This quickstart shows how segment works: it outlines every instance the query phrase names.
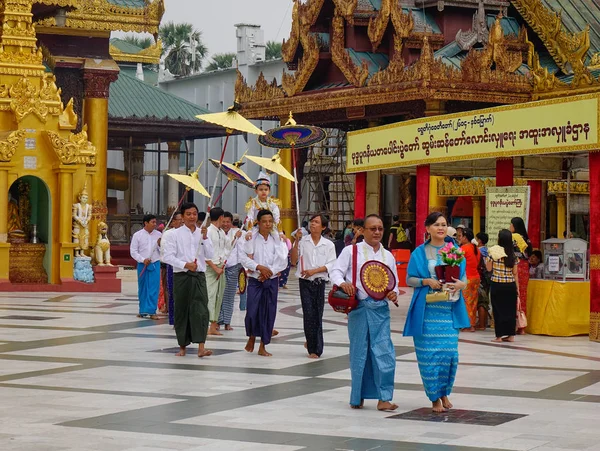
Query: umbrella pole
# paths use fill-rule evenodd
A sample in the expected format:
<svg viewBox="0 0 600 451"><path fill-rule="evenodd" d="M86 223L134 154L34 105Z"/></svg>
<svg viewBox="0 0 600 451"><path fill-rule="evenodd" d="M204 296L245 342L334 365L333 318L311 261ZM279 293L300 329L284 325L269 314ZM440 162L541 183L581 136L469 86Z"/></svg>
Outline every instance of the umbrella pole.
<svg viewBox="0 0 600 451"><path fill-rule="evenodd" d="M216 173L211 194L208 205L208 211L209 213L213 205L212 201L220 172L221 168L228 142L231 133L228 131L226 135L226 139L222 151ZM208 213L201 226L203 227L206 225L208 218Z"/></svg>
<svg viewBox="0 0 600 451"><path fill-rule="evenodd" d="M299 196L298 189L298 182L297 169L296 158L295 147L293 143L292 143L291 147L293 167L294 177L295 181L294 183L296 202L297 224L297 229L301 227L300 216Z"/></svg>
<svg viewBox="0 0 600 451"><path fill-rule="evenodd" d="M229 184L231 180L228 179L227 183L226 184L221 191L217 197L214 202L216 205L221 198L224 192Z"/></svg>

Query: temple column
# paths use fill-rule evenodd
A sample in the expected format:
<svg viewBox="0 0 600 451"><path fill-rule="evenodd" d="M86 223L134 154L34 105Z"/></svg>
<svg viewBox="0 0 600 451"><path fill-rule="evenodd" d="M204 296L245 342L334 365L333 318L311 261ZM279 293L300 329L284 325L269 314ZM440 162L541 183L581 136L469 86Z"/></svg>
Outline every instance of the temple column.
<svg viewBox="0 0 600 451"><path fill-rule="evenodd" d="M168 145L168 173L178 174L179 172L181 141L172 141L167 143ZM168 177L167 208L167 212L169 215L178 208L179 196L179 182L171 177Z"/></svg>
<svg viewBox="0 0 600 451"><path fill-rule="evenodd" d="M542 181L527 181L530 188L530 205L529 209L528 234L533 247L539 249L541 245L541 234L542 202Z"/></svg>
<svg viewBox="0 0 600 451"><path fill-rule="evenodd" d="M96 148L96 167L100 169L93 178L92 186L88 186L91 196L93 210L90 228L90 236L94 238L97 234L97 222L106 221L107 209L107 166L108 144L108 101L110 84L118 78L118 67L113 60L102 60L98 62L94 60L86 59L83 76L84 84L84 92L83 119L88 129L88 139Z"/></svg>
<svg viewBox="0 0 600 451"><path fill-rule="evenodd" d="M498 158L496 161L496 187L506 187L513 186L514 171L513 158Z"/></svg>
<svg viewBox="0 0 600 451"><path fill-rule="evenodd" d="M59 208L58 232L60 252L54 257L58 259L58 264L52 264L51 283L56 283L73 280L73 260L74 250L76 246L72 239L72 208L74 201L73 176L77 169L75 166L61 164L54 167L58 175L59 194L58 197L60 199ZM94 241L90 226L90 244ZM58 273L55 272L58 268Z"/></svg>
<svg viewBox="0 0 600 451"><path fill-rule="evenodd" d="M475 235L481 231L481 198L473 195L472 199L472 203L473 225L473 232Z"/></svg>
<svg viewBox="0 0 600 451"><path fill-rule="evenodd" d="M590 268L590 329L589 336L591 341L600 341L600 225L598 221L600 220L600 180L597 174L600 174L600 152L589 152L589 170L590 178L589 182L590 202L590 229L589 233L590 247L590 257L589 262Z"/></svg>
<svg viewBox="0 0 600 451"><path fill-rule="evenodd" d="M549 196L548 201L548 207L549 213L548 211L549 221L549 236L553 236L558 237L557 230L557 201L555 196Z"/></svg>
<svg viewBox="0 0 600 451"><path fill-rule="evenodd" d="M288 236L300 226L297 223L297 218L295 206L295 193L293 189L293 182L283 177L278 177L278 197L281 202L282 207L280 211L281 219L281 226ZM280 153L282 165L291 173L293 173L292 156L292 151L285 150Z"/></svg>
<svg viewBox="0 0 600 451"><path fill-rule="evenodd" d="M381 181L381 171L377 170L373 171L366 172L366 194L365 199L366 203L365 210L365 214L363 217L370 214L380 214L380 203Z"/></svg>
<svg viewBox="0 0 600 451"><path fill-rule="evenodd" d="M131 180L132 198L130 208L137 211L138 205L143 208L143 192L144 170L144 155L145 146L135 146L132 148L131 165Z"/></svg>
<svg viewBox="0 0 600 451"><path fill-rule="evenodd" d="M416 246L423 245L425 233L425 220L429 213L429 198L430 176L430 165L422 165L417 167L416 178L416 190L417 194L416 198Z"/></svg>
<svg viewBox="0 0 600 451"><path fill-rule="evenodd" d="M566 219L567 221L566 214L567 216L566 207L566 195L562 194L556 195L557 203L556 213L557 229L557 238L562 240L565 230L566 232ZM591 197L590 195L590 200L592 200ZM590 218L591 220L591 213Z"/></svg>
<svg viewBox="0 0 600 451"><path fill-rule="evenodd" d="M12 164L0 163L0 282L4 281L9 282L9 265L10 261L9 257L10 249L10 243L7 242L8 236L8 203L9 179L8 175L9 171L13 166Z"/></svg>
<svg viewBox="0 0 600 451"><path fill-rule="evenodd" d="M360 172L355 174L355 188L354 211L355 209L354 218L364 218L366 215L367 184L367 172Z"/></svg>

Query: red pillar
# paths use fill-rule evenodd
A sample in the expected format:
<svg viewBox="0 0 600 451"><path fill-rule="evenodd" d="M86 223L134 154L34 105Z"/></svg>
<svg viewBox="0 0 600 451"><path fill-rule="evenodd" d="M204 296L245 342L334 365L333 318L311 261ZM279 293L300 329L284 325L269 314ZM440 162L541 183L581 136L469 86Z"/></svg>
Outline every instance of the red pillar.
<svg viewBox="0 0 600 451"><path fill-rule="evenodd" d="M429 213L429 197L430 175L430 165L422 165L417 167L416 174L416 247L424 243L424 236L426 231L424 226L425 220Z"/></svg>
<svg viewBox="0 0 600 451"><path fill-rule="evenodd" d="M542 204L541 206L542 198L542 181L527 181L530 188L530 206L529 211L528 234L533 247L539 249L541 245L541 219Z"/></svg>
<svg viewBox="0 0 600 451"><path fill-rule="evenodd" d="M496 187L509 186L513 186L514 171L512 158L498 158L496 161Z"/></svg>
<svg viewBox="0 0 600 451"><path fill-rule="evenodd" d="M600 222L600 176L600 151L589 152L589 170L590 178L589 182L590 200L589 230L590 250L590 258L589 260L590 268L590 340L595 341L600 341Z"/></svg>
<svg viewBox="0 0 600 451"><path fill-rule="evenodd" d="M367 176L367 172L360 172L355 174L355 189L354 212L354 218L364 218L366 215L366 208Z"/></svg>

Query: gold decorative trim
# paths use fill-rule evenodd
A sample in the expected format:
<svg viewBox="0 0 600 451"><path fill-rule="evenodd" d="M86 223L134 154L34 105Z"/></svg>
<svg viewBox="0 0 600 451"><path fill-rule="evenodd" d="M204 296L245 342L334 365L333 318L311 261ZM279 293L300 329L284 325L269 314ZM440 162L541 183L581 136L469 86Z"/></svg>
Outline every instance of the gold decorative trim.
<svg viewBox="0 0 600 451"><path fill-rule="evenodd" d="M0 132L0 162L10 162L12 158L16 152L19 145L23 139L26 133L25 128L20 130L11 131L5 132Z"/></svg>
<svg viewBox="0 0 600 451"><path fill-rule="evenodd" d="M555 12L546 7L541 0L512 0L513 5L536 33L550 53L557 64L566 74L572 72L579 74L586 71L585 64L586 55L590 47L589 24L583 32L571 33L565 31L562 23L561 12Z"/></svg>
<svg viewBox="0 0 600 451"><path fill-rule="evenodd" d="M53 6L67 7L71 7L75 8L80 6L81 0L36 0L36 3Z"/></svg>
<svg viewBox="0 0 600 451"><path fill-rule="evenodd" d="M600 342L600 312L590 312L590 328L589 337L591 341Z"/></svg>
<svg viewBox="0 0 600 451"><path fill-rule="evenodd" d="M333 18L332 25L331 54L333 63L339 68L349 82L356 87L361 87L365 85L369 75L369 70L366 61L362 61L360 68L355 64L345 48L345 25L343 17L337 15Z"/></svg>
<svg viewBox="0 0 600 451"><path fill-rule="evenodd" d="M69 28L87 30L139 32L146 32L157 35L161 19L165 11L164 0L146 0L144 8L135 8L119 6L104 0L78 0L75 10L66 12L65 26ZM36 24L45 27L56 27L57 23L54 17L39 20Z"/></svg>
<svg viewBox="0 0 600 451"><path fill-rule="evenodd" d="M600 254L591 254L590 257L589 266L590 270L600 270Z"/></svg>
<svg viewBox="0 0 600 451"><path fill-rule="evenodd" d="M467 179L452 179L448 177L439 177L437 185L437 195L441 197L479 196L486 196L486 188L496 186L496 178L475 179L471 178ZM524 179L514 178L513 181L513 186L526 186L528 181Z"/></svg>
<svg viewBox="0 0 600 451"><path fill-rule="evenodd" d="M281 84L283 89L286 93L290 97L302 91L308 82L319 61L319 47L316 36L307 34L300 37L301 42L304 52L302 59L298 63L297 70L292 74L283 71Z"/></svg>
<svg viewBox="0 0 600 451"><path fill-rule="evenodd" d="M74 102L72 97L68 103L66 108L64 108L59 117L59 129L64 130L64 129L71 130L76 129L78 121L78 116L74 110Z"/></svg>
<svg viewBox="0 0 600 451"><path fill-rule="evenodd" d="M402 7L397 0L382 0L380 9L375 17L370 18L367 33L375 52L380 45L390 20L391 20L396 34L402 38L407 38L413 29L414 25L414 20L412 14L404 14Z"/></svg>
<svg viewBox="0 0 600 451"><path fill-rule="evenodd" d="M548 194L567 194L567 182L563 181L548 181ZM570 194L585 194L589 195L589 182L569 182L570 188L569 190Z"/></svg>
<svg viewBox="0 0 600 451"><path fill-rule="evenodd" d="M158 40L155 44L134 54L123 52L115 46L111 44L109 47L110 54L115 61L122 62L136 63L155 64L159 64L163 48L162 45L162 41Z"/></svg>
<svg viewBox="0 0 600 451"><path fill-rule="evenodd" d="M283 98L285 95L284 91L278 86L275 77L270 85L267 81L261 71L254 87L249 87L246 82L241 73L237 69L237 74L235 86L235 97L239 103L265 100L277 98Z"/></svg>
<svg viewBox="0 0 600 451"><path fill-rule="evenodd" d="M309 0L305 3L300 3L300 0L294 0L294 6L292 12L292 26L289 39L286 42L285 38L282 45L282 55L284 62L291 63L294 61L298 46L302 42L302 38L306 38L311 28L315 23L324 4L324 0Z"/></svg>
<svg viewBox="0 0 600 451"><path fill-rule="evenodd" d="M358 0L333 0L334 6L335 4L336 14L342 16L349 24L354 25L354 13L358 4Z"/></svg>
<svg viewBox="0 0 600 451"><path fill-rule="evenodd" d="M96 156L97 152L95 147L92 143L88 141L87 128L86 124L80 133L76 134L70 133L67 139L62 138L58 133L47 130L43 132L62 164L68 165L77 164L85 164L93 167L96 163Z"/></svg>

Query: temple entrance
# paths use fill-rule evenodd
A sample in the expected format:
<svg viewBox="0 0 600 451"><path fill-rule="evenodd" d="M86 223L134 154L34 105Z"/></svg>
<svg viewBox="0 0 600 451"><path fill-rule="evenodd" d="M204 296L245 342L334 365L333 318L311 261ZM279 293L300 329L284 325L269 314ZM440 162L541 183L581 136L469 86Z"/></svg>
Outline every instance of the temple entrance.
<svg viewBox="0 0 600 451"><path fill-rule="evenodd" d="M40 178L33 176L25 176L17 179L9 188L8 218L8 241L11 245L10 251L9 278L12 283L26 283L35 284L48 283L51 269L51 211L50 194L47 186Z"/></svg>

